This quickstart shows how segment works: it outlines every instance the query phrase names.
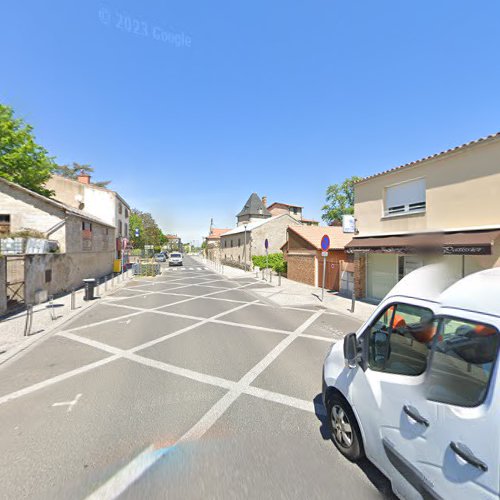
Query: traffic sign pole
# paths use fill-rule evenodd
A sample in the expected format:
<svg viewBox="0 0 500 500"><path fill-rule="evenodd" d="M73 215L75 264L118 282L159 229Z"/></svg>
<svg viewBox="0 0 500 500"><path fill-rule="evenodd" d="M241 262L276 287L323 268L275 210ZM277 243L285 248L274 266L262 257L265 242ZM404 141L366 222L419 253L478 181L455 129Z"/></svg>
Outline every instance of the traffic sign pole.
<svg viewBox="0 0 500 500"><path fill-rule="evenodd" d="M268 255L268 249L269 243L267 237L265 240L266 257L266 267L268 270L269 273Z"/></svg>
<svg viewBox="0 0 500 500"><path fill-rule="evenodd" d="M321 243L322 252L323 260L322 286L322 291L321 300L323 303L324 299L325 282L326 276L326 270L328 251L330 247L330 241L329 236L325 234L322 238Z"/></svg>

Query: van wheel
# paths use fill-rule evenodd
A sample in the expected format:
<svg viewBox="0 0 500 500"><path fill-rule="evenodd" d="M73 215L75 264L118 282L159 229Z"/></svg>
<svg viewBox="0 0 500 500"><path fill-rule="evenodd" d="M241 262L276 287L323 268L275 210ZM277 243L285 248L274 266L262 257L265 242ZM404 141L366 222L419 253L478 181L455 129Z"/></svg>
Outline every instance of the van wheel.
<svg viewBox="0 0 500 500"><path fill-rule="evenodd" d="M333 442L338 450L347 458L351 461L356 461L364 457L364 450L360 430L354 414L349 404L339 394L332 394L328 403L328 423Z"/></svg>

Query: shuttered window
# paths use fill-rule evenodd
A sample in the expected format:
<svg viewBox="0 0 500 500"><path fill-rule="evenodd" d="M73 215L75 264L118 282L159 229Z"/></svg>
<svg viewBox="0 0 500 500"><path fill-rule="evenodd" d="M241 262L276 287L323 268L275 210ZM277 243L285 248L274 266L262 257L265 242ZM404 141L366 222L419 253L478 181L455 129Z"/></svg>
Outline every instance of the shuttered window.
<svg viewBox="0 0 500 500"><path fill-rule="evenodd" d="M425 179L417 179L414 180L391 186L386 187L385 196L385 215L407 214L408 213L425 211L426 205L426 186Z"/></svg>

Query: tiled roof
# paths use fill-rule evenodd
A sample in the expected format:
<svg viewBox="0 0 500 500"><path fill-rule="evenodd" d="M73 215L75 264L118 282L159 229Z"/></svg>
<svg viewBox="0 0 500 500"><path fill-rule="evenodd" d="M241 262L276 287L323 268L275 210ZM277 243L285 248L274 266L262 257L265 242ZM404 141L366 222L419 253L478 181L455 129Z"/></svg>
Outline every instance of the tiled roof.
<svg viewBox="0 0 500 500"><path fill-rule="evenodd" d="M208 235L207 239L219 239L221 235L231 230L228 228L212 228L212 230L210 234Z"/></svg>
<svg viewBox="0 0 500 500"><path fill-rule="evenodd" d="M245 215L265 215L270 216L271 214L264 205L260 197L256 193L252 193L252 194L249 198L245 204L243 208L236 216L239 217Z"/></svg>
<svg viewBox="0 0 500 500"><path fill-rule="evenodd" d="M475 145L500 138L500 132L475 140L468 142L456 147L448 149L432 155L422 158L418 160L401 165L370 176L365 177L359 180L357 183L360 183L373 178L393 172L398 170L416 165L426 161L440 157Z"/></svg>
<svg viewBox="0 0 500 500"><path fill-rule="evenodd" d="M312 245L318 250L321 250L321 239L326 233L330 239L330 249L343 249L351 241L353 236L352 233L344 233L342 227L335 227L329 226L325 227L319 226L290 226L289 230L294 232Z"/></svg>
<svg viewBox="0 0 500 500"><path fill-rule="evenodd" d="M270 209L276 205L282 205L280 206L290 207L303 208L303 206L290 204L279 202L274 202L266 208Z"/></svg>
<svg viewBox="0 0 500 500"><path fill-rule="evenodd" d="M251 223L246 224L246 231L249 232L258 227L262 225L278 219L282 217L289 217L291 220L296 221L288 214L282 214L265 219L258 220ZM223 236L228 236L245 232L245 225L242 224L231 230L223 234ZM299 223L298 221L295 222Z"/></svg>

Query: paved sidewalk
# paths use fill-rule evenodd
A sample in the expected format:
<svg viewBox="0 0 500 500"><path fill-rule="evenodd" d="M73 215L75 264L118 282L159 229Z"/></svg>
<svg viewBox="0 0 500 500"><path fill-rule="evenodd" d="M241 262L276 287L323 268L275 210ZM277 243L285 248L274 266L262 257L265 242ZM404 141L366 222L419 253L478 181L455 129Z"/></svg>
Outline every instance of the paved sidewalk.
<svg viewBox="0 0 500 500"><path fill-rule="evenodd" d="M84 294L84 288L75 291L75 309L71 311L71 293L53 299L52 304L46 302L33 307L33 315L31 331L29 336L24 336L26 324L26 309L15 314L0 318L0 364L5 362L43 337L55 328L77 315L94 304L99 302L99 298L110 295L123 286L133 276L129 274L123 281L117 277L113 280L108 280L107 291L102 283L95 294L98 298L94 301L87 302L83 300Z"/></svg>
<svg viewBox="0 0 500 500"><path fill-rule="evenodd" d="M263 287L252 286L252 291L260 296L269 300L281 306L294 306L299 307L304 306L322 308L351 316L362 321L366 321L376 308L375 305L362 301L356 301L355 307L355 311L351 313L351 299L329 292L325 290L324 302L321 301L321 289L285 278L281 278L281 285L278 284L278 277L274 274L270 283L269 278L266 271L266 280L261 281ZM229 278L256 277L256 271L248 272L228 266L221 266L201 257L195 257L200 263L207 266ZM260 271L258 274L259 278L263 275Z"/></svg>

